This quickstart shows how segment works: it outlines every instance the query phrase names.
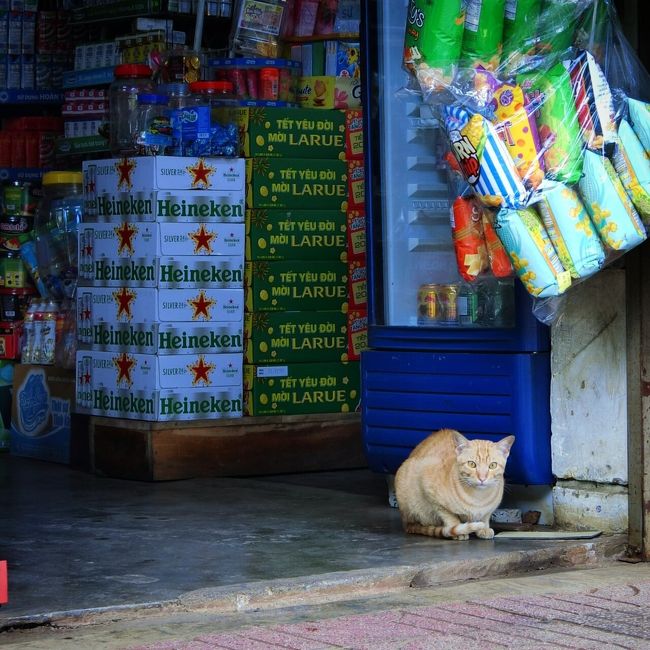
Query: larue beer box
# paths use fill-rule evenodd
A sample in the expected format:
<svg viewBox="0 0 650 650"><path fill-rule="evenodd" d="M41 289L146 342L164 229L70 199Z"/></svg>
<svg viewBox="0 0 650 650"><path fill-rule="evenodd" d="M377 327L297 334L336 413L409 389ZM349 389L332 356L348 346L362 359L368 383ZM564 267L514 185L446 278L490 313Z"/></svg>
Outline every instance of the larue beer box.
<svg viewBox="0 0 650 650"><path fill-rule="evenodd" d="M83 163L84 187L84 221L88 222L127 219L134 221L157 221L190 222L200 221L244 222L245 174L245 162L241 159L212 159L159 156L87 161Z"/></svg>
<svg viewBox="0 0 650 650"><path fill-rule="evenodd" d="M245 313L244 325L245 344L244 351L244 364L346 361L359 358L351 344L349 321L351 315L333 311L302 312L290 311L288 312L269 312Z"/></svg>
<svg viewBox="0 0 650 650"><path fill-rule="evenodd" d="M317 311L326 310L347 311L348 303L348 264L338 261L271 261L245 262L245 307L248 312L267 311Z"/></svg>
<svg viewBox="0 0 650 650"><path fill-rule="evenodd" d="M166 356L137 354L126 352L80 351L76 355L76 411L94 415L154 421L229 418L242 416L242 354L189 355L179 354Z"/></svg>
<svg viewBox="0 0 650 650"><path fill-rule="evenodd" d="M165 289L120 287L116 288L94 287L77 291L77 336L79 348L112 351L126 350L133 352L156 354L219 353L241 352L243 348L243 289Z"/></svg>
<svg viewBox="0 0 650 650"><path fill-rule="evenodd" d="M318 260L337 259L345 261L348 254L347 217L345 213L339 210L319 210L311 209L299 210L251 209L246 211L246 259L251 261L266 260Z"/></svg>
<svg viewBox="0 0 650 650"><path fill-rule="evenodd" d="M361 110L352 111L334 110L325 112L317 109L308 108L252 107L243 107L236 110L236 118L240 129L241 155L247 158L256 157L310 158L335 159L359 159L363 157L363 143L362 134L363 124Z"/></svg>
<svg viewBox="0 0 650 650"><path fill-rule="evenodd" d="M358 409L360 397L360 368L358 362L325 362L321 363L301 363L265 365L244 365L244 414L250 416L353 412Z"/></svg>
<svg viewBox="0 0 650 650"><path fill-rule="evenodd" d="M322 209L346 210L348 206L348 165L358 161L324 160L313 159L263 158L258 157L247 159L247 184L246 205L250 208L303 209L307 206L312 205Z"/></svg>

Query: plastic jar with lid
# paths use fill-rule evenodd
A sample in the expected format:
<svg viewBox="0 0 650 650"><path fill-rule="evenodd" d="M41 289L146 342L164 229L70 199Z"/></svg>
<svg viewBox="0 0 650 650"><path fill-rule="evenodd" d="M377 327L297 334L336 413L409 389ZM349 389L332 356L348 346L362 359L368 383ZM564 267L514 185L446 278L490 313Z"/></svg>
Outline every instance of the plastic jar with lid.
<svg viewBox="0 0 650 650"><path fill-rule="evenodd" d="M34 224L34 239L21 245L21 255L29 270L41 295L57 299L74 297L77 284L78 256L77 236L79 225L82 220L83 198L83 181L81 172L54 171L43 174L42 185L43 195L36 212Z"/></svg>
<svg viewBox="0 0 650 650"><path fill-rule="evenodd" d="M204 155L226 157L235 157L239 155L239 131L237 123L236 109L238 104L233 94L233 83L228 81L201 81L190 84L190 90L198 106L207 107L209 118L209 126L207 132L201 129L191 155Z"/></svg>
<svg viewBox="0 0 650 650"><path fill-rule="evenodd" d="M163 155L170 147L172 141L170 119L168 108L168 99L167 95L143 93L138 95L138 107L134 117L135 123L132 130L134 135L136 151L139 155Z"/></svg>
<svg viewBox="0 0 650 650"><path fill-rule="evenodd" d="M137 99L139 94L153 93L155 88L152 78L152 69L142 64L122 64L115 67L114 74L114 79L109 89L109 145L111 153L116 156L125 155L132 155L136 153L132 129L134 122L134 115L138 107Z"/></svg>
<svg viewBox="0 0 650 650"><path fill-rule="evenodd" d="M171 82L158 85L157 93L165 94L168 97L167 110L169 118L171 133L171 141L165 153L168 155L183 156L183 128L185 123L185 119L184 111L188 109L195 101L190 92L188 83L178 82Z"/></svg>

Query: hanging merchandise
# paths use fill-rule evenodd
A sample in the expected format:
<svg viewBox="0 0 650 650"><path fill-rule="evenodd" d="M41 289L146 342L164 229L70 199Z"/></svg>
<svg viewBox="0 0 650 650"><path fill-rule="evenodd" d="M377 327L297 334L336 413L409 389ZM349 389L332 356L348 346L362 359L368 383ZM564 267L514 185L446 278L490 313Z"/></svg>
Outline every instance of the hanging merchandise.
<svg viewBox="0 0 650 650"><path fill-rule="evenodd" d="M483 265L479 246L494 233L503 245L517 276L534 299L533 314L548 325L557 317L562 304L557 298L648 238L646 228L650 221L650 113L647 105L650 78L622 34L612 0L466 0L462 50L457 64L449 63L442 74L438 62L431 66L416 45L425 34L411 27L419 16L421 26L442 3L410 1L404 45L404 67L417 85L404 90L418 93L439 117L455 160L450 167L459 171L465 183L456 180L451 188L454 204L452 228L460 275L466 280L497 274L493 266L488 270ZM471 194L484 207L483 231L470 221L465 229L458 226ZM490 222L491 209L495 212L493 233Z"/></svg>
<svg viewBox="0 0 650 650"><path fill-rule="evenodd" d="M281 43L280 38L289 13L286 9L286 0L238 0L233 14L232 27L230 37L230 56L247 56L276 58L280 56Z"/></svg>

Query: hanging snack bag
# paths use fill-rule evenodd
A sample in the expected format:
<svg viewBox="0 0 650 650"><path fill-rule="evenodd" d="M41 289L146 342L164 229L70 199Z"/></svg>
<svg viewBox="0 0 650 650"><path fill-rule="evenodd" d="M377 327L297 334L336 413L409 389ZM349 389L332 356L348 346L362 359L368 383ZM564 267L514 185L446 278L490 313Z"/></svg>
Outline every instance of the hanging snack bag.
<svg viewBox="0 0 650 650"><path fill-rule="evenodd" d="M542 224L541 220L535 209L530 207L518 210L502 209L496 216L495 229L509 256L516 273L530 294L540 298L556 296L564 292L571 282L570 274L565 271Z"/></svg>
<svg viewBox="0 0 650 650"><path fill-rule="evenodd" d="M425 96L450 84L455 75L461 50L465 17L465 0L409 0L404 46L403 62L406 69L415 76Z"/></svg>
<svg viewBox="0 0 650 650"><path fill-rule="evenodd" d="M467 6L462 44L461 59L470 66L480 65L489 70L496 70L499 66L503 44L503 33L505 6L505 0L467 0Z"/></svg>
<svg viewBox="0 0 650 650"><path fill-rule="evenodd" d="M588 214L575 191L559 182L554 188L543 193L541 200L537 205L547 232L564 268L576 279L590 276L602 268L605 260L605 252Z"/></svg>
<svg viewBox="0 0 650 650"><path fill-rule="evenodd" d="M562 64L558 63L550 69L542 73L533 73L518 76L518 80L528 99L536 110L536 119L541 148L547 176L551 179L570 184L577 182L582 175L582 154L583 146L577 112L574 104L570 78L568 73Z"/></svg>
<svg viewBox="0 0 650 650"><path fill-rule="evenodd" d="M483 209L482 216L483 230L489 259L490 269L493 275L498 278L506 278L513 275L513 268L507 253L495 231L493 223L493 218L489 210Z"/></svg>
<svg viewBox="0 0 650 650"><path fill-rule="evenodd" d="M496 117L495 126L514 162L519 176L523 180L526 187L536 189L544 179L544 173L540 166L540 149L536 124L529 105L520 86L506 83L499 83L490 73L486 73L491 89L492 101L490 105Z"/></svg>
<svg viewBox="0 0 650 650"><path fill-rule="evenodd" d="M465 281L472 282L489 268L488 254L483 232L483 228L480 208L474 200L459 197L454 201L450 215L452 234L458 269L460 274Z"/></svg>
<svg viewBox="0 0 650 650"><path fill-rule="evenodd" d="M580 19L586 4L584 0L544 0L544 2L538 29L540 39L539 48L542 53L560 53L565 51L573 45L576 31L580 23Z"/></svg>
<svg viewBox="0 0 650 650"><path fill-rule="evenodd" d="M627 121L623 119L619 126L618 134L619 140L614 153L613 162L615 168L628 195L645 223L650 222L650 164L643 146Z"/></svg>
<svg viewBox="0 0 650 650"><path fill-rule="evenodd" d="M628 251L646 239L646 233L642 221L628 197L611 163L607 158L591 151L586 151L584 158L584 175L579 184L579 188L586 208L591 217L601 239L610 249L617 251Z"/></svg>
<svg viewBox="0 0 650 650"><path fill-rule="evenodd" d="M464 176L482 203L489 207L509 207L516 208L524 205L528 194L518 174L511 157L492 124L479 113L472 114L462 107L445 105L443 109L443 118L451 149L458 162Z"/></svg>
<svg viewBox="0 0 650 650"><path fill-rule="evenodd" d="M633 129L640 141L645 151L646 156L650 158L650 104L632 99L628 99L628 103L629 115Z"/></svg>
<svg viewBox="0 0 650 650"><path fill-rule="evenodd" d="M605 145L615 143L617 138L613 100L609 85L599 65L588 51L584 50L569 64L572 89L579 122L583 138L588 148L594 150L602 150Z"/></svg>
<svg viewBox="0 0 650 650"><path fill-rule="evenodd" d="M536 33L542 0L506 0L503 31L503 57L504 61L511 57L515 58L519 55L526 55L531 47Z"/></svg>

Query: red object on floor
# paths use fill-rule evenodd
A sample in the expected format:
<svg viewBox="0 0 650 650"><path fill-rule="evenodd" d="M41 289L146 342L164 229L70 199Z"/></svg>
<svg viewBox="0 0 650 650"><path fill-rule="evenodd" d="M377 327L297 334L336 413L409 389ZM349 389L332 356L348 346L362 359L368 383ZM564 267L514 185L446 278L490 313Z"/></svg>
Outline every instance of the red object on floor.
<svg viewBox="0 0 650 650"><path fill-rule="evenodd" d="M7 561L0 561L0 605L4 604L8 602L7 570Z"/></svg>

